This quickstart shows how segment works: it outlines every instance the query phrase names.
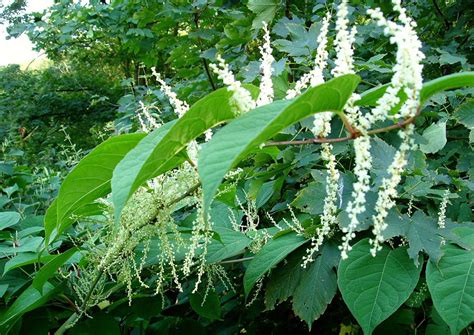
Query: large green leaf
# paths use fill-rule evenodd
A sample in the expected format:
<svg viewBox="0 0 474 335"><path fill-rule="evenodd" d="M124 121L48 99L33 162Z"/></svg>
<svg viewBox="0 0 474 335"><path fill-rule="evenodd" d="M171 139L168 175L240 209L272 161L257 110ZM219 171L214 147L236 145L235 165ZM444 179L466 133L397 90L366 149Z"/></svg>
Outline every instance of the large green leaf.
<svg viewBox="0 0 474 335"><path fill-rule="evenodd" d="M37 253L20 253L14 257L10 259L5 263L3 275L12 270L19 267L36 263L44 263L48 262L56 256L54 255L40 255Z"/></svg>
<svg viewBox="0 0 474 335"><path fill-rule="evenodd" d="M246 270L244 277L244 286L245 296L247 297L256 282L260 279L273 267L286 257L290 253L306 242L304 237L293 234L287 234L268 242L251 261Z"/></svg>
<svg viewBox="0 0 474 335"><path fill-rule="evenodd" d="M121 213L127 201L134 191L147 180L167 171L183 161L183 155L177 156L191 141L202 134L208 129L234 118L235 114L229 103L232 93L225 88L213 92L195 103L183 117L176 121L170 122L151 133L132 150L127 155L118 165L113 173L112 184L112 197L115 208L115 219L117 223L120 218ZM244 86L256 97L258 89L251 85Z"/></svg>
<svg viewBox="0 0 474 335"><path fill-rule="evenodd" d="M86 205L110 192L110 182L113 170L119 162L145 135L143 134L126 134L111 138L99 145L86 156L79 163L64 180L59 191L58 196L49 208L45 216L45 238L47 243L55 230L57 236L73 223L70 217Z"/></svg>
<svg viewBox="0 0 474 335"><path fill-rule="evenodd" d="M308 324L309 329L311 329L312 323L322 315L337 292L337 280L336 273L334 269L339 261L340 257L340 253L336 245L332 244L326 244L322 249L320 255L318 255L315 261L308 265L307 269L303 273L300 282L293 295L293 309L296 315L297 315Z"/></svg>
<svg viewBox="0 0 474 335"><path fill-rule="evenodd" d="M409 257L414 261L416 266L419 266L419 253L424 250L429 256L431 260L437 262L441 257L443 253L441 249L442 238L439 235L440 233L437 226L437 221L427 216L421 211L417 211L409 220L403 221L405 225L405 235L408 240L409 245L408 252Z"/></svg>
<svg viewBox="0 0 474 335"><path fill-rule="evenodd" d="M425 103L428 99L437 93L447 90L464 87L474 87L474 72L462 72L441 77L431 81L424 83L420 95L421 104ZM385 92L389 85L390 84L386 84L367 91L361 94L361 99L356 102L357 105L362 106L375 106L378 100Z"/></svg>
<svg viewBox="0 0 474 335"><path fill-rule="evenodd" d="M232 122L215 134L212 140L204 146L199 155L198 168L203 190L204 206L206 212L219 186L227 172L251 151L292 124L313 114L326 111L341 112L347 100L355 89L359 81L359 77L352 75L346 75L334 79L326 83L310 89L294 100L277 101L249 112Z"/></svg>
<svg viewBox="0 0 474 335"><path fill-rule="evenodd" d="M8 325L10 326L20 317L25 313L32 310L37 308L47 302L50 298L56 291L54 286L47 282L43 289L43 293L41 293L33 287L29 286L15 301L0 317L0 326Z"/></svg>
<svg viewBox="0 0 474 335"><path fill-rule="evenodd" d="M16 212L9 211L7 212L0 212L0 230L10 227L17 224L20 220L21 218L20 214Z"/></svg>
<svg viewBox="0 0 474 335"><path fill-rule="evenodd" d="M221 315L221 305L219 297L215 291L211 289L207 293L207 297L204 292L199 291L195 293L190 296L190 304L193 310L198 314L203 317L213 320L219 319Z"/></svg>
<svg viewBox="0 0 474 335"><path fill-rule="evenodd" d="M449 325L452 334L458 334L467 326L474 321L474 229L470 228L457 228L457 233L462 237L463 241L471 245L471 250L465 250L449 244L444 247L445 254L437 264L429 262L426 269L426 280L436 309L444 321Z"/></svg>
<svg viewBox="0 0 474 335"><path fill-rule="evenodd" d="M338 272L338 285L346 304L366 334L370 335L377 326L395 312L407 299L415 288L420 276L421 267L416 267L408 256L405 248L398 248L393 250L386 246L373 257L370 252L370 245L367 238L355 244L349 254L349 258L340 262Z"/></svg>
<svg viewBox="0 0 474 335"><path fill-rule="evenodd" d="M302 259L307 251L303 250L297 250L289 255L285 260L284 264L276 267L272 272L265 288L265 303L266 309L271 310L278 304L285 301L292 296L300 283L302 275L305 270L301 267Z"/></svg>
<svg viewBox="0 0 474 335"><path fill-rule="evenodd" d="M243 251L253 241L243 233L235 231L234 230L222 227L218 227L213 230L219 234L219 240L212 240L211 244L208 247L206 258L208 263L214 263L235 256Z"/></svg>

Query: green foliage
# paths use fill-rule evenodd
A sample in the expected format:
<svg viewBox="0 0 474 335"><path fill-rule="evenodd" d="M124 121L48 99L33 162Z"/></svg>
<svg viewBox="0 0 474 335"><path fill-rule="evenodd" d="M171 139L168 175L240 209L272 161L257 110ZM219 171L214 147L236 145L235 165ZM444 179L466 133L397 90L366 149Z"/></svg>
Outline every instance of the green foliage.
<svg viewBox="0 0 474 335"><path fill-rule="evenodd" d="M406 301L414 289L419 279L421 267L417 268L409 258L404 247L393 250L385 246L374 258L369 253L370 246L368 240L364 239L355 244L347 260L340 263L338 270L338 285L345 302L363 329L365 334L371 334L378 325L392 314Z"/></svg>
<svg viewBox="0 0 474 335"><path fill-rule="evenodd" d="M250 0L247 6L256 16L253 21L252 26L253 29L258 29L262 27L262 22L272 22L278 9L280 5L280 0L268 0L264 1L260 0Z"/></svg>
<svg viewBox="0 0 474 335"><path fill-rule="evenodd" d="M342 76L310 89L293 100L284 100L287 91L313 64L321 18L335 3L292 1L157 1L124 0L79 2L59 0L44 13L24 14L22 1L16 1L0 17L10 22L10 35L27 33L39 49L45 50L53 65L41 70L23 71L14 66L0 68L0 254L0 333L114 334L143 333L171 334L302 333L379 334L467 334L471 332L474 289L472 266L472 193L474 178L472 87L472 10L459 1L438 2L420 1L403 3L409 15L415 18L426 56L419 114L414 121L416 149L410 152L398 186L396 204L388 213L382 250L373 258L368 252L377 195L401 141L392 130L371 133L371 185L349 259L341 261L338 246L350 221L345 210L355 184L353 138L342 109L353 91L362 97L356 103L364 114L387 89L393 69L395 48L365 16L367 8L379 6L378 1L351 2L350 17L359 26L355 46L355 75ZM229 102L233 93L220 85L208 66L219 52L255 99L257 95L262 20L269 23L274 47L273 80L276 102L236 116ZM332 144L340 176L336 200L337 219L323 245L312 256L312 262L303 263L322 225L328 174L319 144L287 145L288 141L311 142L314 113L333 111L330 139L349 138ZM149 75L152 66L173 84L173 91L192 107L178 121L167 98ZM162 126L148 134L132 133L140 127L136 116L145 109ZM202 146L197 164L185 151L194 139ZM373 129L398 128L397 121L373 124ZM388 4L380 6L389 19L397 17ZM203 143L203 133L212 128L215 133L211 141ZM331 30L328 44L333 44L336 35ZM336 52L330 51L330 69Z"/></svg>
<svg viewBox="0 0 474 335"><path fill-rule="evenodd" d="M96 148L81 161L63 182L58 195L53 205L48 209L45 219L45 237L48 242L55 230L54 237L58 236L73 223L71 216L72 214L81 215L80 210L85 208L86 205L110 192L111 186L112 173L117 165L133 147L135 147L144 136L141 134L129 134L111 138L100 145Z"/></svg>
<svg viewBox="0 0 474 335"><path fill-rule="evenodd" d="M264 275L280 262L290 253L306 242L305 239L300 236L290 233L270 241L259 251L255 257L249 264L244 276L244 285L245 295L247 298L251 290L257 282L262 279Z"/></svg>
<svg viewBox="0 0 474 335"><path fill-rule="evenodd" d="M221 315L221 305L219 297L217 293L212 290L206 293L200 292L195 293L190 296L190 304L192 308L196 313L205 318L213 320L219 319Z"/></svg>
<svg viewBox="0 0 474 335"><path fill-rule="evenodd" d="M186 146L192 140L201 135L207 130L235 117L228 102L232 93L223 88L210 94L194 104L190 110L181 118L176 123L164 125L149 135L120 162L112 179L112 191L115 208L115 219L119 220L121 212L131 194L145 181L161 174L178 165L182 162L178 155ZM255 88L246 86L255 93Z"/></svg>
<svg viewBox="0 0 474 335"><path fill-rule="evenodd" d="M474 272L473 266L474 252L474 241L472 229L461 228L457 228L457 232L470 246L471 250L464 250L454 245L450 244L445 246L445 256L438 263L430 262L427 264L426 275L427 282L433 301L435 308L442 318L449 326L451 330L451 334L458 334L467 326L474 321L472 313L473 300Z"/></svg>
<svg viewBox="0 0 474 335"><path fill-rule="evenodd" d="M1 212L0 215L0 230L16 225L20 220L21 218L20 214L16 212L12 212L8 211L9 212Z"/></svg>
<svg viewBox="0 0 474 335"><path fill-rule="evenodd" d="M351 75L347 75L332 80L324 84L308 90L304 94L292 101L278 101L256 109L244 115L230 124L218 133L203 149L199 157L199 172L203 187L205 211L209 207L213 197L226 173L253 150L278 133L296 122L319 112L340 112L358 83L358 77Z"/></svg>
<svg viewBox="0 0 474 335"><path fill-rule="evenodd" d="M338 264L340 257L338 247L332 244L327 244L322 249L320 255L317 255L316 260L311 264L307 268L302 274L301 279L293 294L293 309L296 315L302 320L306 322L310 331L313 322L319 318L325 311L327 307L331 302L336 294L337 290L337 279L334 269Z"/></svg>
<svg viewBox="0 0 474 335"><path fill-rule="evenodd" d="M37 289L32 286L30 286L24 291L18 297L15 301L0 317L0 326L4 327L3 329L11 328L18 319L20 317L27 312L35 309L46 303L52 296L53 294L57 293L57 289L52 285L47 282L43 289L43 292L40 293Z"/></svg>

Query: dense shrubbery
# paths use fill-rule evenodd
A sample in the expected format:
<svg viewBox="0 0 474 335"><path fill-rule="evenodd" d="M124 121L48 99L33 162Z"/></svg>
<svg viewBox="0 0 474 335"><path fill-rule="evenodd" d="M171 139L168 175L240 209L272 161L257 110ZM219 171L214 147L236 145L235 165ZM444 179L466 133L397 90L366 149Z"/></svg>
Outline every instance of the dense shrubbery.
<svg viewBox="0 0 474 335"><path fill-rule="evenodd" d="M0 334L71 334L280 333L357 334L445 334L470 333L474 303L472 196L474 177L472 85L472 9L464 8L462 2L409 2L406 15L415 18L425 58L418 52L417 40L403 14L384 4L383 14L400 24L385 31L369 20L366 11L378 4L370 0L349 9L350 24L358 24L351 58L351 37L338 2L249 1L245 6L231 1L177 1L145 3L137 0L116 1L91 1L88 6L60 0L44 15L22 16L15 6L3 16L12 21L11 34L25 31L55 62L53 67L28 73L13 66L0 69L0 130L4 138L0 163L0 242L2 276L0 283L3 311L0 317ZM395 72L401 76L391 84L402 92L387 98L375 118L371 114ZM270 22L270 35L262 33L262 21ZM334 12L328 27L323 19L328 10ZM384 34L394 33L401 32L392 44ZM422 88L418 60L424 64ZM238 74L234 79L225 62ZM230 88L220 88L222 80Z"/></svg>

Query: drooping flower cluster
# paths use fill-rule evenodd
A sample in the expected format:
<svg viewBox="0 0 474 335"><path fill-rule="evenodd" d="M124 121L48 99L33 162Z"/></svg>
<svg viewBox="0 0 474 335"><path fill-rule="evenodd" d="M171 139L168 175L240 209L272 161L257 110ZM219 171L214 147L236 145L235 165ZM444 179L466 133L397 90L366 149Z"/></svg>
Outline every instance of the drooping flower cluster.
<svg viewBox="0 0 474 335"><path fill-rule="evenodd" d="M438 226L440 229L444 229L446 225L446 213L447 205L449 200L448 197L450 193L449 190L446 190L444 194L441 202L440 207L438 214Z"/></svg>
<svg viewBox="0 0 474 335"><path fill-rule="evenodd" d="M355 236L355 232L360 222L358 216L366 211L366 195L370 188L370 176L369 172L372 166L372 157L370 151L371 144L369 136L360 136L354 140L355 160L354 174L358 180L353 185L352 199L349 202L347 206L346 211L350 220L348 227L344 227L342 230L345 234L341 247L341 255L343 259L347 258L347 254L351 249L350 242Z"/></svg>
<svg viewBox="0 0 474 335"><path fill-rule="evenodd" d="M328 173L326 180L326 195L324 203L323 213L320 218L321 222L321 227L316 230L315 236L311 238L311 247L307 249L307 253L303 260L302 266L306 267L309 262L313 261L313 256L319 249L324 241L324 238L330 233L331 229L337 222L336 214L337 210L336 201L337 201L338 183L340 175L336 167L336 158L332 152L333 148L331 144L327 143L322 143L322 159L327 162ZM327 47L328 42L327 37L330 18L329 12L322 22L320 33L317 38L318 45L314 68L309 73L304 75L296 84L294 89L288 89L286 99L291 98L301 94L301 90L305 88L309 85L313 87L318 85L324 83L323 71L327 65L328 52ZM312 132L314 136L327 137L331 131L331 126L332 112L322 112L314 116Z"/></svg>
<svg viewBox="0 0 474 335"><path fill-rule="evenodd" d="M263 22L264 38L264 44L260 47L261 57L261 63L260 67L261 73L260 92L256 102L257 107L265 105L270 103L273 101L274 95L272 79L272 75L273 71L272 64L275 60L272 54L272 50L270 38L270 33L267 26L266 22Z"/></svg>
<svg viewBox="0 0 474 335"><path fill-rule="evenodd" d="M401 175L407 163L407 153L414 146L412 136L414 131L414 127L411 123L405 130L401 130L399 134L402 138L402 142L398 150L395 154L394 160L389 167L388 170L389 177L384 178L378 194L378 198L375 206L376 214L372 217L373 223L373 230L374 238L369 240L371 246L372 244L371 253L374 257L382 248L381 244L384 242L383 232L388 226L385 220L388 214L388 212L395 204L395 199L398 194L396 189L401 180Z"/></svg>
<svg viewBox="0 0 474 335"><path fill-rule="evenodd" d="M233 74L226 63L224 59L219 55L215 56L219 64L210 64L211 69L214 71L227 87L227 89L233 93L231 100L232 106L237 114L242 114L247 112L254 108L255 108L256 104L251 95L249 91L243 87L240 81L236 80Z"/></svg>
<svg viewBox="0 0 474 335"><path fill-rule="evenodd" d="M369 116L371 122L388 119L408 118L416 116L419 105L419 97L422 86L422 67L421 62L425 56L421 51L421 44L414 29L416 25L414 21L406 15L405 9L401 7L400 0L393 0L394 8L399 14L398 18L401 24L388 20L384 17L380 9L369 10L369 13L379 26L384 27L384 34L390 37L390 42L397 45L396 65L394 67L394 74L391 80L391 84L381 98L377 101L377 105L371 112ZM384 240L383 233L387 226L385 220L389 209L395 205L394 199L397 195L397 187L401 179L401 174L407 162L406 158L408 151L414 147L413 135L414 129L413 125L408 125L405 129L401 129L398 133L403 141L395 155L394 160L388 169L389 176L383 179L381 189L379 193L375 209L376 213L373 217L373 230L374 238L369 241L372 245L371 253L375 256L376 252L381 249L381 244ZM399 112L391 115L390 111L400 102L399 94L402 89L407 97Z"/></svg>
<svg viewBox="0 0 474 335"><path fill-rule="evenodd" d="M151 106L147 106L141 101L139 101L140 106L140 110L137 111L137 117L139 121L140 126L143 132L148 133L154 129L159 128L161 125L154 116L153 117L149 111L150 107Z"/></svg>
<svg viewBox="0 0 474 335"><path fill-rule="evenodd" d="M178 116L179 118L183 116L189 109L189 104L188 106L187 102L183 101L178 98L176 93L172 91L171 87L162 79L160 74L156 72L155 68L153 66L151 69L153 74L160 85L160 88L163 93L167 96L175 112Z"/></svg>
<svg viewBox="0 0 474 335"><path fill-rule="evenodd" d="M361 135L354 140L355 162L354 173L357 179L353 186L352 198L349 202L346 209L350 220L349 226L342 229L344 233L342 245L340 246L342 258L347 258L347 252L351 250L350 242L355 236L355 232L359 224L359 215L366 211L366 194L370 188L370 177L369 172L372 165L372 160L370 152L370 139L367 135L367 131L370 127L370 123L355 104L359 97L357 94L353 94L346 103L345 110L350 123L355 126ZM335 68L331 71L335 77L345 74L354 73L353 54L354 54L353 45L355 41L355 36L357 31L355 26L349 29L348 8L346 0L343 0L338 7L336 26L336 31L335 48L337 55L335 62Z"/></svg>
<svg viewBox="0 0 474 335"><path fill-rule="evenodd" d="M206 269L206 259L208 247L212 240L213 233L212 230L212 222L210 217L205 217L199 202L197 208L197 216L193 224L192 233L189 247L184 261L182 270L185 277L191 274L191 270L195 265L197 268L197 280L193 290L193 294L197 291L201 282Z"/></svg>
<svg viewBox="0 0 474 335"><path fill-rule="evenodd" d="M424 58L424 54L421 51L421 43L414 29L417 25L411 18L407 17L405 9L401 7L399 0L394 0L394 9L399 12L399 21L403 24L398 24L385 18L379 8L367 10L369 14L377 23L377 25L384 27L384 34L390 37L390 43L397 45L396 63L390 85L383 96L378 100L377 105L368 117L374 122L388 118L394 119L412 117L416 114L419 102L419 95L422 85L422 67L421 62ZM388 113L400 102L399 93L402 89L407 97L406 101L403 105L398 113L391 115Z"/></svg>
<svg viewBox="0 0 474 335"><path fill-rule="evenodd" d="M316 236L311 238L311 247L307 250L307 254L304 256L302 266L305 268L307 264L313 261L313 257L320 249L325 239L331 231L331 228L337 224L337 205L336 205L339 188L339 184L340 174L336 167L336 158L332 151L332 145L328 143L324 143L322 146L322 159L327 162L328 174L326 178L326 196L324 200L323 214L320 216L321 226L316 229Z"/></svg>
<svg viewBox="0 0 474 335"><path fill-rule="evenodd" d="M303 75L295 84L294 88L290 89L286 92L286 99L291 99L301 94L302 90L306 89L308 87L308 83L312 87L316 86L324 82L323 71L327 65L328 54L327 47L328 40L327 36L328 34L329 24L331 17L330 13L327 13L326 17L323 19L320 32L317 38L318 45L313 69L308 73ZM319 134L321 132L316 130L315 133Z"/></svg>
<svg viewBox="0 0 474 335"><path fill-rule="evenodd" d="M347 0L342 0L337 9L336 30L337 31L336 38L334 42L334 46L337 56L334 69L331 72L334 77L350 73L354 73L353 58L354 51L353 49L353 45L355 41L355 37L357 30L355 26L349 29L348 9Z"/></svg>

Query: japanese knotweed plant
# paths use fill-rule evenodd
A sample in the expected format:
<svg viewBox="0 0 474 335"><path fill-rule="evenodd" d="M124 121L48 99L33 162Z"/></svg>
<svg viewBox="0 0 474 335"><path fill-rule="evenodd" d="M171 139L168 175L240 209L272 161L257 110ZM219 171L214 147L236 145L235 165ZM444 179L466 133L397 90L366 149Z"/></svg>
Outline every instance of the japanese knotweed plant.
<svg viewBox="0 0 474 335"><path fill-rule="evenodd" d="M347 1L342 0L337 9L334 40L329 37L332 18L329 14L322 19L314 66L288 89L281 100L277 100L272 77L274 60L268 23L264 23L259 86L240 83L222 56L209 66L226 86L211 93L192 105L180 99L162 76L153 70L153 74L177 115L176 120L166 123L154 117L144 102L136 113L141 132L112 137L97 147L80 162L64 181L58 195L45 216L45 251L51 251L54 242L80 219L97 213L91 210L100 200L109 204L108 222L94 255L88 256L87 277L81 279L76 292L81 306L62 327L62 332L91 308L109 295L103 284L106 277L124 286L131 300L135 288L161 294L168 289L182 290L191 285L190 292L205 297L192 307L200 314L217 278L231 288L224 265L248 261L243 278L244 297L248 297L256 285L263 289L266 280L265 301L268 309L291 296L294 312L310 326L326 309L339 289L345 302L365 333L369 334L407 300L420 279L424 251L429 257L424 276L436 309L453 333L458 333L473 321L474 295L472 224L456 225L445 218L452 190L442 191L439 201L439 218L432 219L416 207L412 195L407 213L396 203L409 161L417 150L415 123L428 99L440 91L474 85L473 72L460 73L422 83L422 45L416 33L416 25L398 0L392 0L395 17L389 20L379 9L369 10L366 22L383 28L383 33L397 50L392 78L388 84L363 92L357 91L360 78L355 74L354 47L358 28L349 21ZM251 155L267 154L277 161L282 153L279 148L321 144L321 160L326 168L321 180L323 199L312 198L310 203L319 203L317 214L296 213L290 199L282 199L273 209L282 218L278 223L274 212L261 216L268 191L281 190L286 180L276 178L245 193L245 178L272 172L269 166L254 168L243 163ZM381 141L377 136L397 130L392 154L380 178L374 180L370 174L379 159L372 149ZM290 125L309 130L310 138L281 140ZM43 268L41 283L43 287L65 260ZM341 155L335 146L343 141L353 143L352 152ZM282 168L285 177L291 174L292 164ZM329 62L331 45L337 57ZM225 215L218 215L221 206L226 207ZM159 252L150 255L153 246L158 246Z"/></svg>

